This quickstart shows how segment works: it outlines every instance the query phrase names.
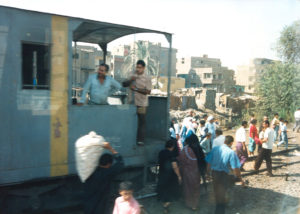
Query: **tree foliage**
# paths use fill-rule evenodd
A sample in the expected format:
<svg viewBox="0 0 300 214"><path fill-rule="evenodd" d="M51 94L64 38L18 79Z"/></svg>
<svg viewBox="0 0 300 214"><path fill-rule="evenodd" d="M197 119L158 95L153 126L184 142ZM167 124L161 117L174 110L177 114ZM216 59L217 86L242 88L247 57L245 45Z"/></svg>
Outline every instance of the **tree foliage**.
<svg viewBox="0 0 300 214"><path fill-rule="evenodd" d="M262 114L271 116L275 112L279 112L280 116L284 117L288 119L292 119L293 112L300 104L300 85L299 70L299 66L291 63L276 62L266 66L263 73L258 74L257 80L256 93L259 99L257 101L257 106L258 112Z"/></svg>
<svg viewBox="0 0 300 214"><path fill-rule="evenodd" d="M157 76L159 71L158 66L158 59L153 59L155 58L151 57L149 45L142 41L139 41L134 44L134 47L128 54L125 58L123 66L122 71L121 77L125 78L132 74L132 72L134 69L136 61L141 59L145 61L147 69L148 74L153 76Z"/></svg>
<svg viewBox="0 0 300 214"><path fill-rule="evenodd" d="M284 27L284 28L281 33L280 37L277 44L277 50L278 54L285 62L294 63L300 63L300 20L296 21L292 25Z"/></svg>
<svg viewBox="0 0 300 214"><path fill-rule="evenodd" d="M263 72L258 74L256 84L256 94L258 98L257 104L257 108L259 116L266 115L272 116L270 115L277 111L283 118L292 119L294 110L300 106L300 65L299 67L300 59L300 20L293 23L292 25L284 27L277 42L277 52L281 59L282 60L266 66Z"/></svg>

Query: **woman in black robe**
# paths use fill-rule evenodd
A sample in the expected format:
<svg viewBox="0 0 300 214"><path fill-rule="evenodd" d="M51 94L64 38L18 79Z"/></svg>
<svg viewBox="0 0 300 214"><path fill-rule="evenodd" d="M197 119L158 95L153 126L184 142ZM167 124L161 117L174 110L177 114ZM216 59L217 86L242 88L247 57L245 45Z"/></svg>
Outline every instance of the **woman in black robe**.
<svg viewBox="0 0 300 214"><path fill-rule="evenodd" d="M167 140L165 147L165 149L160 152L159 155L159 172L157 190L158 195L158 199L163 202L164 212L167 213L168 211L168 207L170 206L171 202L177 199L179 195L179 184L181 183L182 179L179 170L176 157L177 157L178 153L175 149L177 147L177 143L176 140L172 139L168 141Z"/></svg>

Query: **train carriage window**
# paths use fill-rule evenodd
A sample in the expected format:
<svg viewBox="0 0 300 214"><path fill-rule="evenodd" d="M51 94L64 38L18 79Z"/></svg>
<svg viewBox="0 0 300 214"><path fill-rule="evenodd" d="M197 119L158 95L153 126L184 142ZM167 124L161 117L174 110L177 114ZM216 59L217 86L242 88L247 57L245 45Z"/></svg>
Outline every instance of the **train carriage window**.
<svg viewBox="0 0 300 214"><path fill-rule="evenodd" d="M50 49L49 45L42 44L22 43L22 89L49 89L50 85Z"/></svg>

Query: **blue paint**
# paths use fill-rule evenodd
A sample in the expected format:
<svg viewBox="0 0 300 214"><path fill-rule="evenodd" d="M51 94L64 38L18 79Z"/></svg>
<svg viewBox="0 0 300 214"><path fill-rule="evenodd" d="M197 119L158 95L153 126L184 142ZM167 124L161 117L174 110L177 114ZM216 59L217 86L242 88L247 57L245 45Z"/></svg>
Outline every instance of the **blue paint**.
<svg viewBox="0 0 300 214"><path fill-rule="evenodd" d="M16 182L39 177L49 177L49 171L44 169L49 167L50 159L49 155L50 119L50 115L34 115L34 111L30 110L30 106L24 107L19 98L24 95L21 87L22 83L21 62L21 41L40 43L48 43L51 38L49 34L51 27L51 16L27 12L10 8L0 7L0 26L8 28L7 43L10 44L6 47L3 68L3 73L0 85L0 95L5 102L1 102L0 107L0 118L5 122L0 124L0 184L8 182ZM49 100L49 91L28 90L28 98L32 99L36 96L41 96ZM0 42L0 50L3 49L4 44Z"/></svg>
<svg viewBox="0 0 300 214"><path fill-rule="evenodd" d="M6 43L0 43L0 52L4 57L3 63L0 67L3 71L0 77L0 96L4 102L0 102L0 117L2 121L0 125L0 185L34 179L50 177L50 90L22 90L22 70L21 47L22 41L45 44L51 44L51 14L33 12L0 6L0 35L3 42L3 31L5 27L9 30L5 36ZM69 85L68 115L69 119L69 139L68 156L69 174L75 174L74 144L76 139L92 130L102 135L125 156L126 166L142 166L147 163L156 161L158 151L163 148L164 142L168 137L167 127L169 123L167 119L167 97L150 97L150 104L147 115L147 138L145 147L136 147L136 134L137 126L136 107L132 105L112 106L87 106L79 107L71 105L71 90L72 84ZM70 83L72 79L72 43L73 31L79 26L82 21L76 18L69 18L69 79Z"/></svg>

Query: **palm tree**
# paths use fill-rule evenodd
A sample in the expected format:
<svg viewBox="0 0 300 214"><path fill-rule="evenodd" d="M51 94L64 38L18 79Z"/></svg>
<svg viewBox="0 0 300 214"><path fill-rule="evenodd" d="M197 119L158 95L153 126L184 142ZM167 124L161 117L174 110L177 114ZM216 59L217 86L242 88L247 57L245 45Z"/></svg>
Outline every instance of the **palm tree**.
<svg viewBox="0 0 300 214"><path fill-rule="evenodd" d="M158 59L153 59L150 54L149 48L149 44L146 43L142 41L137 41L134 45L133 51L132 49L125 58L122 70L122 72L121 76L124 78L128 77L129 73L130 75L134 69L135 64L137 60L144 60L146 64L148 74L152 76L157 76L158 74Z"/></svg>

